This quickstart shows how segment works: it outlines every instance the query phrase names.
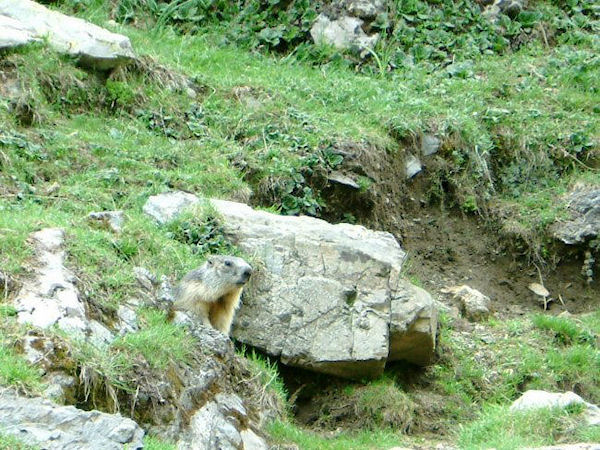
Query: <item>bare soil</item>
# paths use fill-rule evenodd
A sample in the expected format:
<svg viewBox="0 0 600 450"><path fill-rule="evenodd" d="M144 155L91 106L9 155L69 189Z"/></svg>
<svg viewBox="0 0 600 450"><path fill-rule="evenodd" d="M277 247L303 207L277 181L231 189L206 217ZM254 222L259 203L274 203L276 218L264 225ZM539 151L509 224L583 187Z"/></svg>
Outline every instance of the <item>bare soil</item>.
<svg viewBox="0 0 600 450"><path fill-rule="evenodd" d="M527 288L531 282L545 285L554 301L548 303L548 313L555 314L565 311L574 314L589 312L597 308L600 300L600 285L597 280L589 286L581 274L583 263L583 251L577 248L557 250L556 256L558 260L556 267L534 263L525 256L516 254L507 239L496 236L475 218L455 212L445 212L438 209L423 208L420 213L404 220L403 246L409 255L407 275L421 283L426 290L443 301L445 297L438 291L445 287L466 284L490 297L497 317L501 319L516 317L532 312L543 312L543 302Z"/></svg>

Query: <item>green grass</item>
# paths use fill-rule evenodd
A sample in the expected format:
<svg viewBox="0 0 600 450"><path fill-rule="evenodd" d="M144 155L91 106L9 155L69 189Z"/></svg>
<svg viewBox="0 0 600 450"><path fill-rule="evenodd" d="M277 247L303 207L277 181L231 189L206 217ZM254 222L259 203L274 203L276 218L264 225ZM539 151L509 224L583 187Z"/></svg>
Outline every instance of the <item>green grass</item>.
<svg viewBox="0 0 600 450"><path fill-rule="evenodd" d="M473 405L507 405L529 389L540 389L554 392L577 390L585 400L595 404L600 401L600 352L592 338L600 331L596 313L581 317L581 324L566 318L535 315L530 318L514 319L509 322L493 322L494 343L480 344L475 357L473 351L466 343L464 335L453 330L451 321L443 325L440 335L441 360L429 369L426 378L434 390L447 397L445 408L448 428L452 428L454 421L463 422L470 419ZM555 339L548 338L549 331Z"/></svg>
<svg viewBox="0 0 600 450"><path fill-rule="evenodd" d="M39 391L42 385L41 380L41 371L27 362L23 356L17 353L9 343L6 335L0 331L0 384L4 386L13 386L27 392L35 392Z"/></svg>
<svg viewBox="0 0 600 450"><path fill-rule="evenodd" d="M478 419L461 427L458 436L458 444L461 449L474 449L491 448L511 450L516 448L537 447L556 444L559 437L567 435L572 441L574 437L569 427L574 426L578 430L588 430L578 425L574 425L576 421L568 412L561 410L553 410L545 409L527 412L510 412L508 407L494 406L485 408Z"/></svg>
<svg viewBox="0 0 600 450"><path fill-rule="evenodd" d="M464 9L464 2L397 1L391 19L408 16L387 28L387 38L375 48L375 57L356 69L336 52L293 44L286 53L255 52L223 43L224 39L248 38L248 46L263 45L272 49L273 36L246 33L252 20L273 20L261 11L253 17L238 17L227 33L212 17L192 34L182 34L169 10L154 30L119 24L111 28L128 35L145 62L104 79L94 76L38 43L4 56L2 69L14 74L25 87L16 102L0 97L0 224L0 266L14 278L23 276L32 253L26 236L42 227L59 226L67 231L68 266L75 268L82 292L97 305L115 309L138 289L132 270L138 265L175 280L202 261L205 251L235 252L211 218L187 215L162 228L143 215L142 208L148 196L178 188L208 197L247 199L251 189L261 206L287 213L327 213L319 184L311 181L314 172L337 170L344 162L334 150L345 142L363 143L371 156L401 160L407 151L416 151L421 134L431 132L443 140L439 153L426 161L427 199L493 218L500 217L503 230L526 239L541 251L545 229L555 220L565 217L565 206L556 200L576 182L600 184L596 167L600 149L600 92L597 87L600 69L597 21L582 0L558 6L553 2L537 1L532 15L501 23L501 32ZM576 320L543 316L491 324L499 338L476 353L446 318L441 334L442 360L425 375L429 387L446 398L442 428L446 431L472 418L473 406L487 406L481 418L465 426L459 435L466 448L481 446L536 445L556 438L549 427L560 417L550 413L514 420L503 407L528 388L559 390L579 388L587 401L600 403L600 354L595 340L600 332L600 315L595 313ZM167 322L162 312L141 310L140 330L102 349L76 342L72 352L90 397L112 398L115 407L119 392L133 392L133 366L146 361L151 370L164 371L172 362L187 362L193 345L183 330ZM344 433L328 439L303 430L284 420L271 425L272 437L281 442L296 442L302 448L388 448L403 442L404 436L388 431ZM373 417L372 429L386 424L384 406L399 411L412 406L410 396L385 379L362 388L347 389L361 414ZM32 390L40 384L39 376L8 343L0 345L0 382ZM246 352L253 375L284 404L288 395L274 362ZM102 0L68 1L59 5L104 26L111 16L109 3ZM126 221L120 234L96 228L85 219L90 211L123 209ZM537 419L547 432L547 441L523 431ZM533 39L511 49L503 39L514 39L528 28ZM196 94L193 99L180 82L180 73L189 78ZM367 177L360 180L363 191L383 189ZM595 429L578 429L576 435L599 441ZM551 46L532 34L542 27L549 32ZM148 447L171 448L148 437ZM145 3L128 0L137 15ZM3 306L0 316L8 319L15 311ZM279 21L287 26L291 13Z"/></svg>
<svg viewBox="0 0 600 450"><path fill-rule="evenodd" d="M154 436L146 435L144 438L144 448L148 450L174 450L177 448L175 444L164 441Z"/></svg>
<svg viewBox="0 0 600 450"><path fill-rule="evenodd" d="M263 391L271 393L275 397L276 401L285 414L289 413L284 409L288 407L288 398L289 394L280 375L277 363L266 357L258 353L254 349L249 350L243 345L238 354L246 359L249 364L249 369L252 375L252 379L257 379L260 385L263 386ZM264 399L260 399L262 402Z"/></svg>
<svg viewBox="0 0 600 450"><path fill-rule="evenodd" d="M38 450L39 447L31 445L24 443L15 437L3 433L0 427L0 450Z"/></svg>
<svg viewBox="0 0 600 450"><path fill-rule="evenodd" d="M389 430L363 431L354 433L348 432L339 433L327 438L313 432L304 430L289 422L280 421L276 421L267 426L270 437L278 443L293 443L303 450L335 450L354 449L358 450L369 449L388 449L395 446L402 446L402 442L406 439L401 435Z"/></svg>
<svg viewBox="0 0 600 450"><path fill-rule="evenodd" d="M538 315L533 318L534 325L539 328L554 333L554 337L557 342L562 344L583 343L594 343L596 338L591 331L584 329L573 320L568 318L558 317L543 315Z"/></svg>
<svg viewBox="0 0 600 450"><path fill-rule="evenodd" d="M13 387L20 391L30 394L39 394L43 387L42 380L43 371L39 368L32 365L26 359L18 350L21 337L25 329L17 324L14 316L16 312L12 305L0 304L0 385Z"/></svg>
<svg viewBox="0 0 600 450"><path fill-rule="evenodd" d="M153 369L163 370L173 363L188 363L194 352L195 346L192 336L181 327L168 322L165 313L153 310L145 310L141 316L141 329L137 332L128 334L113 343L114 348L124 350L130 354L141 354Z"/></svg>

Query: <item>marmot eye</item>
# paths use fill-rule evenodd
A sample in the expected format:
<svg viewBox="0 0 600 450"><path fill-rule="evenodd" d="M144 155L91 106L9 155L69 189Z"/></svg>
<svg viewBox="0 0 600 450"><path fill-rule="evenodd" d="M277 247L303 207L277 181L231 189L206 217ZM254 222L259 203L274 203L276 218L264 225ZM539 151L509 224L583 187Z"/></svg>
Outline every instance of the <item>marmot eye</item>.
<svg viewBox="0 0 600 450"><path fill-rule="evenodd" d="M224 265L228 267L232 266L232 262L228 260L227 259L224 263Z"/></svg>

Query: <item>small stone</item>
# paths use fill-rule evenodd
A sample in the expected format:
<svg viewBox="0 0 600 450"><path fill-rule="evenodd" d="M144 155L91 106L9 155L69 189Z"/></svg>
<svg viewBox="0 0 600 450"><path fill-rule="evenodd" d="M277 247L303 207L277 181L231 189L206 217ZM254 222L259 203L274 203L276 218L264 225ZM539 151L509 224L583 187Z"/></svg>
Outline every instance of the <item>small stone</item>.
<svg viewBox="0 0 600 450"><path fill-rule="evenodd" d="M420 160L412 154L408 154L406 158L405 167L406 174L406 178L410 179L422 171L422 166Z"/></svg>
<svg viewBox="0 0 600 450"><path fill-rule="evenodd" d="M491 303L490 298L483 294L481 292L466 285L461 285L459 286L454 286L441 289L441 292L447 294L452 294L454 298L460 299L461 305L461 312L469 321L480 321L485 319L490 315Z"/></svg>
<svg viewBox="0 0 600 450"><path fill-rule="evenodd" d="M104 211L102 212L93 212L88 215L88 220L92 223L102 228L108 229L116 233L121 233L124 219L123 218L123 211Z"/></svg>
<svg viewBox="0 0 600 450"><path fill-rule="evenodd" d="M117 315L120 321L119 326L119 334L124 335L128 333L136 332L138 329L137 316L134 310L124 305L120 305L117 311Z"/></svg>
<svg viewBox="0 0 600 450"><path fill-rule="evenodd" d="M432 135L426 134L422 136L421 145L421 154L424 156L429 156L436 153L439 149L441 142L438 138Z"/></svg>
<svg viewBox="0 0 600 450"><path fill-rule="evenodd" d="M321 13L317 18L310 31L311 36L316 44L324 44L331 45L338 49L352 49L362 54L368 53L367 49L372 49L379 38L379 33L370 36L365 33L362 28L363 21L357 17L344 16L333 20Z"/></svg>
<svg viewBox="0 0 600 450"><path fill-rule="evenodd" d="M249 429L247 429L240 432L243 444L243 450L265 450L270 449L265 440Z"/></svg>
<svg viewBox="0 0 600 450"><path fill-rule="evenodd" d="M328 175L328 180L335 183L350 187L350 188L358 190L360 189L360 185L350 177L341 173L341 172L334 171Z"/></svg>
<svg viewBox="0 0 600 450"><path fill-rule="evenodd" d="M134 267L133 271L136 278L141 287L150 292L153 291L154 287L157 283L157 279L155 275L151 273L148 269L141 267Z"/></svg>

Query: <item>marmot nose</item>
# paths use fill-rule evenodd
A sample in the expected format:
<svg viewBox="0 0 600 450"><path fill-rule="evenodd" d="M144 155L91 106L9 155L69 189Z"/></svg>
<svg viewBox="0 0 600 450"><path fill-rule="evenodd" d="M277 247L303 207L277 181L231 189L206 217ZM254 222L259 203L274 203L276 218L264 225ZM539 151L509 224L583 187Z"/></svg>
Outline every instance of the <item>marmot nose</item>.
<svg viewBox="0 0 600 450"><path fill-rule="evenodd" d="M252 272L251 268L245 268L242 273L242 279L246 280L250 278Z"/></svg>

